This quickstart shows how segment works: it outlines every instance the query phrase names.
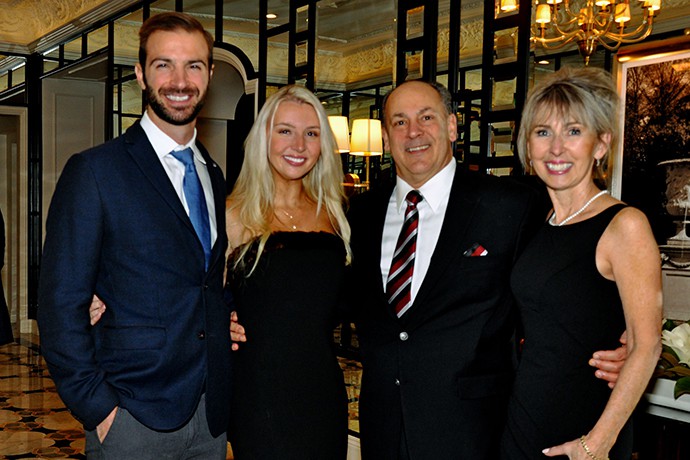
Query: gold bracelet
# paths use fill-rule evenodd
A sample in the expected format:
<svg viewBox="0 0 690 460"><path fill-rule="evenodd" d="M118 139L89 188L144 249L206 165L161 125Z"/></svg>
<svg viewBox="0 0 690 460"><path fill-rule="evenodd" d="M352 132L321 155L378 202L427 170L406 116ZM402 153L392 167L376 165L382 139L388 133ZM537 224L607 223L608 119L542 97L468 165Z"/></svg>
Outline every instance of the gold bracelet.
<svg viewBox="0 0 690 460"><path fill-rule="evenodd" d="M585 435L580 436L580 443L582 447L588 456L593 460L609 460L608 456L602 459L593 454L587 445L585 439Z"/></svg>

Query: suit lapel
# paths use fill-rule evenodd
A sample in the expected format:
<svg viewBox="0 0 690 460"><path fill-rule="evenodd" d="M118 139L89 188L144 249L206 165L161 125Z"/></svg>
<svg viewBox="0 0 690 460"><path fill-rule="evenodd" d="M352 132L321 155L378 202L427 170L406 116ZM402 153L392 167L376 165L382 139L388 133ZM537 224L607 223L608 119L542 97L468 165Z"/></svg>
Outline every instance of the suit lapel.
<svg viewBox="0 0 690 460"><path fill-rule="evenodd" d="M128 152L143 174L158 192L166 203L178 217L182 221L195 233L193 226L170 180L153 148L140 124L138 122L125 132L124 136Z"/></svg>
<svg viewBox="0 0 690 460"><path fill-rule="evenodd" d="M375 259L370 266L375 267L375 272L370 275L376 279L377 287L377 292L381 300L381 304L386 306L386 311L388 316L395 321L399 320L393 308L389 306L388 299L386 295L386 287L383 281L381 271L381 249L382 239L389 202L394 191L394 187L381 192L374 203L375 207L372 213L373 218L371 222L373 234L370 240L373 244L371 248L371 254ZM403 321L408 317L410 312L403 316Z"/></svg>
<svg viewBox="0 0 690 460"><path fill-rule="evenodd" d="M143 174L158 192L164 201L196 238L196 232L167 174L141 126L137 123L124 133L128 152ZM204 157L212 185L214 199L218 237L212 249L212 263L220 256L224 257L223 250L225 238L225 230L224 226L225 218L225 184L222 172L203 146L197 141L197 146Z"/></svg>
<svg viewBox="0 0 690 460"><path fill-rule="evenodd" d="M403 317L409 321L422 315L428 314L428 308L418 308L418 305L425 305L426 299L433 290L436 283L445 273L452 261L456 259L463 250L459 243L470 227L474 212L481 199L472 186L468 176L458 167L456 171L451 189L448 205L439 237L431 259L429 267L411 308Z"/></svg>
<svg viewBox="0 0 690 460"><path fill-rule="evenodd" d="M218 257L224 257L224 242L226 237L225 218L225 208L226 188L224 176L220 168L217 164L210 156L205 148L201 143L197 141L197 146L205 160L213 191L217 228L217 237L214 245L212 249L211 259L211 265L216 261Z"/></svg>
<svg viewBox="0 0 690 460"><path fill-rule="evenodd" d="M352 221L352 231L354 247L356 247L354 255L354 262L361 272L361 276L366 280L369 287L369 295L377 296L381 302L386 304L384 288L382 281L380 266L381 262L381 245L386 215L387 206L392 192L392 186L387 188L368 192L353 199L353 209L358 208L356 220Z"/></svg>
<svg viewBox="0 0 690 460"><path fill-rule="evenodd" d="M370 248L371 259L379 263L374 263L370 266L375 267L375 273L372 273L376 280L377 290L387 303L385 296L385 287L382 280L380 264L381 258L381 245L387 209L392 191L391 189L378 194L372 204L375 206L372 213L371 227L372 235L368 240L373 244Z"/></svg>

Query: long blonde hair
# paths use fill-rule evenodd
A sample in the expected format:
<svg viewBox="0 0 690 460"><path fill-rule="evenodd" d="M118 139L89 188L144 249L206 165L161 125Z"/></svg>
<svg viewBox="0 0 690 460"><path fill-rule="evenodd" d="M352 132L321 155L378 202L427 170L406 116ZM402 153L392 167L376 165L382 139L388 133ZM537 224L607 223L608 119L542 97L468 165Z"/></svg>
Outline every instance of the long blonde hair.
<svg viewBox="0 0 690 460"><path fill-rule="evenodd" d="M340 158L336 153L336 142L329 124L328 118L318 98L306 88L298 85L289 85L283 87L268 98L259 113L245 142L245 156L242 168L230 197L231 209L236 209L240 223L250 240L259 236L259 244L256 257L248 274L252 272L257 265L266 243L271 233L270 225L274 214L274 204L275 186L269 160L270 138L277 109L282 102L289 101L310 105L315 109L320 125L320 145L321 153L314 166L302 180L302 185L307 196L317 204L317 215L324 208L335 232L343 241L346 253L346 264L351 261L350 236L350 228L343 209L345 198L342 184L343 174ZM245 257L251 245L245 244L236 258L233 268L244 267Z"/></svg>

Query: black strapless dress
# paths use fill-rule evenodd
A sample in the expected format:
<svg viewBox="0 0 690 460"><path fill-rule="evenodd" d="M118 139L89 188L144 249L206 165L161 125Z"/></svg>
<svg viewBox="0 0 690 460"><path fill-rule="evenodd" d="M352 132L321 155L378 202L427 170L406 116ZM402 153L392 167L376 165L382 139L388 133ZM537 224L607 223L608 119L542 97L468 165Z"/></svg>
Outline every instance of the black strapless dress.
<svg viewBox="0 0 690 460"><path fill-rule="evenodd" d="M338 320L338 310L343 294L345 270L345 253L342 239L330 233L278 232L270 235L258 265L251 275L229 271L227 288L231 289L240 323L246 328L247 340L234 355L231 419L228 435L236 459L345 459L347 451L347 401L342 372L337 361L333 344L333 330ZM253 240L248 259L250 268L255 258L258 241ZM232 254L228 262L230 268L234 260Z"/></svg>

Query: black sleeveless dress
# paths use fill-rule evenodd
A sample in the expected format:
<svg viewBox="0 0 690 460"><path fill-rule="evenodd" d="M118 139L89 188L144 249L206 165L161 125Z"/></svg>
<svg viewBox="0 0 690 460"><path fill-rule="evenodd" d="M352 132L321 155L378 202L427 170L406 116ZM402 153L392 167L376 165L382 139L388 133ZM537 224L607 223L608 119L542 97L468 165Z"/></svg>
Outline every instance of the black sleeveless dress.
<svg viewBox="0 0 690 460"><path fill-rule="evenodd" d="M509 405L507 426L502 439L501 452L503 459L544 459L542 449L577 439L592 429L602 413L611 393L606 383L594 376L594 369L587 364L594 351L618 348L619 339L625 328L624 313L616 285L599 274L594 260L598 241L612 219L625 205L618 204L585 221L560 227L545 224L521 255L512 272L511 285L522 318L525 340ZM630 459L632 448L632 429L629 421L610 453L611 460Z"/></svg>
<svg viewBox="0 0 690 460"><path fill-rule="evenodd" d="M344 289L345 255L342 239L330 233L278 232L270 235L256 270L248 277L243 273L228 272L228 285L233 295L240 322L246 329L247 339L234 354L231 420L228 435L236 459L345 459L347 451L347 402L342 372L335 356L333 344L333 330L337 323L339 303ZM259 240L254 240L248 256L249 268L253 265ZM233 254L228 261L229 269L234 260Z"/></svg>

